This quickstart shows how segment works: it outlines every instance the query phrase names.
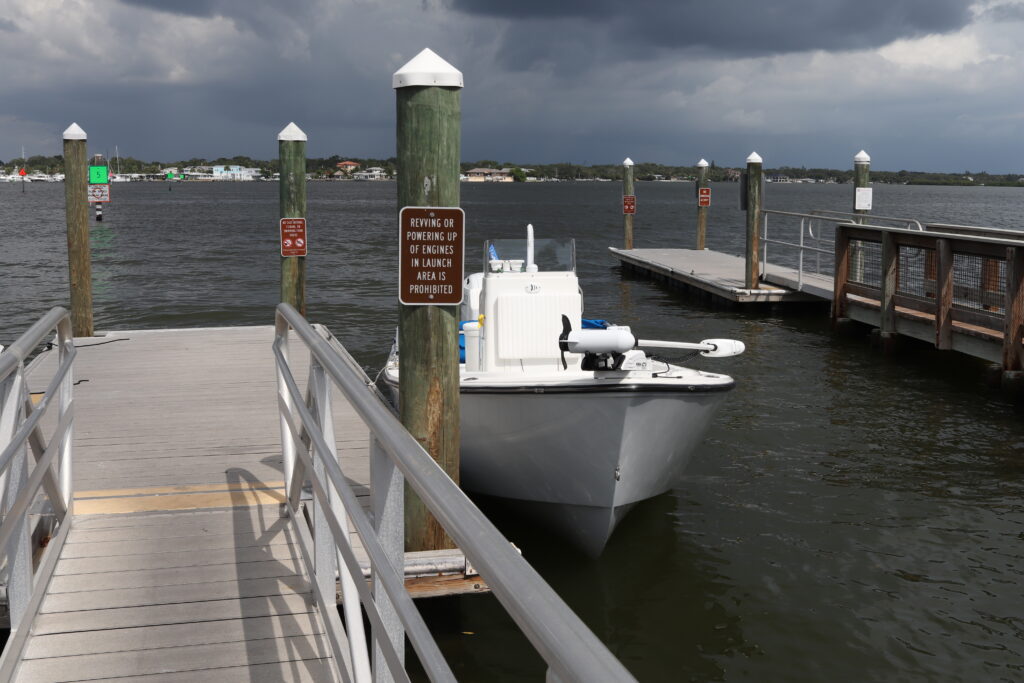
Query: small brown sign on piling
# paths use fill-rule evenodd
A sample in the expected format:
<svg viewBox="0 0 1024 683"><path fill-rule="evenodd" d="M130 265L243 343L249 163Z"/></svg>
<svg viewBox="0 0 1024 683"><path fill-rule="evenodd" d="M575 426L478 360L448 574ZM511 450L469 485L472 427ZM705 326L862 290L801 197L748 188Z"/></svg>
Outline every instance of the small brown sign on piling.
<svg viewBox="0 0 1024 683"><path fill-rule="evenodd" d="M399 300L404 305L458 305L463 297L463 262L465 233L464 226L464 211L457 207L405 207L400 211L399 226Z"/></svg>
<svg viewBox="0 0 1024 683"><path fill-rule="evenodd" d="M280 252L282 257L307 256L308 243L305 218L280 218Z"/></svg>
<svg viewBox="0 0 1024 683"><path fill-rule="evenodd" d="M711 204L711 188L699 188L698 190L699 194L698 199L698 206L703 207L709 207Z"/></svg>
<svg viewBox="0 0 1024 683"><path fill-rule="evenodd" d="M636 195L623 195L623 215L632 215L636 213Z"/></svg>

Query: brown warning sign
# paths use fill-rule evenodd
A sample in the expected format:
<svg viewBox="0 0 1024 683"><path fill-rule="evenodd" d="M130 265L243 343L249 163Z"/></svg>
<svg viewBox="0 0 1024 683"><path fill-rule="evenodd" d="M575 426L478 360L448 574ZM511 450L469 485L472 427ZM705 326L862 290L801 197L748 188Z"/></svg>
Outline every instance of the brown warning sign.
<svg viewBox="0 0 1024 683"><path fill-rule="evenodd" d="M464 226L465 220L464 211L457 207L405 207L400 211L399 224L399 299L403 305L455 305L461 303L463 296L463 271L465 232Z"/></svg>
<svg viewBox="0 0 1024 683"><path fill-rule="evenodd" d="M630 215L636 213L636 195L623 195L623 214Z"/></svg>
<svg viewBox="0 0 1024 683"><path fill-rule="evenodd" d="M282 257L307 256L308 245L307 241L306 218L281 218L280 223L280 251Z"/></svg>

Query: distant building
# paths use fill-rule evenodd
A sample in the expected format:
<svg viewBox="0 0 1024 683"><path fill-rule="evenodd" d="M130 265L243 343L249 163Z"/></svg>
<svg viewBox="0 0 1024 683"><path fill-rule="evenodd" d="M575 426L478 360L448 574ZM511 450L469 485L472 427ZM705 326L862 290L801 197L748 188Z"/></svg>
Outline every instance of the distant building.
<svg viewBox="0 0 1024 683"><path fill-rule="evenodd" d="M258 179L261 175L260 169L256 168L245 168L238 165L219 165L212 167L211 171L213 180L218 181L252 181Z"/></svg>
<svg viewBox="0 0 1024 683"><path fill-rule="evenodd" d="M359 163L352 161L343 161L336 164L336 167L341 171L345 173L351 173L360 167Z"/></svg>
<svg viewBox="0 0 1024 683"><path fill-rule="evenodd" d="M466 171L466 178L467 182L514 182L510 169L474 168Z"/></svg>
<svg viewBox="0 0 1024 683"><path fill-rule="evenodd" d="M741 177L741 171L737 169L730 169L725 169L725 177L727 181L738 182Z"/></svg>
<svg viewBox="0 0 1024 683"><path fill-rule="evenodd" d="M353 180L372 181L387 180L388 177L385 171L382 167L370 167L363 171L356 172L352 174Z"/></svg>

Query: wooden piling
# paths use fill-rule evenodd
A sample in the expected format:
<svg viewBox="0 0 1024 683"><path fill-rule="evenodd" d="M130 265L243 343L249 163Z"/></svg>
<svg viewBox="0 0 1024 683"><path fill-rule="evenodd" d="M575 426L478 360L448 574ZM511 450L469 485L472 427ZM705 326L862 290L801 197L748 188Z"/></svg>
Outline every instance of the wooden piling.
<svg viewBox="0 0 1024 683"><path fill-rule="evenodd" d="M698 200L697 215L697 240L696 249L701 250L706 249L706 239L708 211L709 207L701 205L700 198L700 190L709 188L708 173L708 162L702 158L697 165L698 172L696 184L696 192Z"/></svg>
<svg viewBox="0 0 1024 683"><path fill-rule="evenodd" d="M853 213L861 215L869 214L869 209L859 208L858 197L858 189L870 188L870 156L862 149L854 158L854 184ZM863 281L864 275L864 254L862 248L855 248L851 254L851 271L855 279L859 282ZM862 224L866 221L862 218L856 218L855 223Z"/></svg>
<svg viewBox="0 0 1024 683"><path fill-rule="evenodd" d="M394 74L393 85L396 91L397 117L398 209L409 206L457 207L460 201L460 146L462 73L427 48ZM458 348L458 307L445 305L399 305L400 384L399 395L401 421L445 472L458 484L460 435ZM454 544L413 491L406 486L405 507L405 542L407 551L433 550L453 548Z"/></svg>
<svg viewBox="0 0 1024 683"><path fill-rule="evenodd" d="M1006 277L1003 352L1003 373L1024 371L1024 346L1021 341L1024 336L1024 247L1008 247L1006 254Z"/></svg>
<svg viewBox="0 0 1024 683"><path fill-rule="evenodd" d="M63 132L63 147L67 236L69 273L71 318L74 336L94 336L93 321L89 232L87 167L86 156L87 135L75 122Z"/></svg>
<svg viewBox="0 0 1024 683"><path fill-rule="evenodd" d="M306 135L293 121L278 134L280 175L279 192L280 218L306 218L307 207L306 182ZM305 256L281 256L280 301L290 304L304 316L306 315L306 290Z"/></svg>
<svg viewBox="0 0 1024 683"><path fill-rule="evenodd" d="M745 287L749 289L757 289L759 285L759 229L761 220L762 202L762 188L763 169L762 158L754 151L747 159L746 190L747 201L746 210L746 227L747 231L746 252Z"/></svg>
<svg viewBox="0 0 1024 683"><path fill-rule="evenodd" d="M634 163L628 156L623 162L624 171L623 174L623 198L624 234L624 249L633 249L633 237L635 202L634 175ZM632 206L628 210L627 206ZM632 198L632 200L625 199Z"/></svg>

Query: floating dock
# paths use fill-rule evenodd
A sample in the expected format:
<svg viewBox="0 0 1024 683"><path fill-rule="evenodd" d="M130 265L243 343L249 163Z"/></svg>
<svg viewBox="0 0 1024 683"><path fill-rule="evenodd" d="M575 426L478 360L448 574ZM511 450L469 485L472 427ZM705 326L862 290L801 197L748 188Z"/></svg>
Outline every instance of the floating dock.
<svg viewBox="0 0 1024 683"><path fill-rule="evenodd" d="M336 680L324 619L316 609L294 528L281 513L285 497L275 369L272 353L273 326L120 332L75 340L74 520L24 646L17 681L64 681L77 670L94 678L140 677L161 674L160 681ZM406 554L406 586L413 595L438 595L487 590L458 550ZM335 388L333 415L339 461L353 492L369 507L370 477L368 428ZM57 364L56 352L42 354L29 368L29 385L36 374L47 382ZM355 553L368 573L370 564L358 546Z"/></svg>
<svg viewBox="0 0 1024 683"><path fill-rule="evenodd" d="M609 251L626 268L692 291L705 293L719 300L736 304L781 303L798 303L832 301L833 293L832 277L819 275L801 274L796 270L772 264L763 275L764 282L756 289L747 288L744 278L745 258L708 250L674 249L619 249L610 247Z"/></svg>

